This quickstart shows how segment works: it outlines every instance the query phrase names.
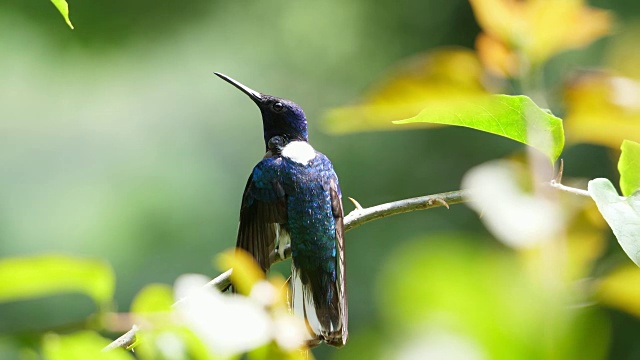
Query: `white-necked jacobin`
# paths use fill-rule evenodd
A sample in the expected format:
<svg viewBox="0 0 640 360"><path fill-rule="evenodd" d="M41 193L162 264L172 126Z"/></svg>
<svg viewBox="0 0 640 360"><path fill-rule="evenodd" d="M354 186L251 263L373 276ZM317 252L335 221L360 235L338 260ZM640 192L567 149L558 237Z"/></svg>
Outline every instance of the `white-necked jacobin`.
<svg viewBox="0 0 640 360"><path fill-rule="evenodd" d="M238 88L255 102L261 111L266 151L264 158L255 166L247 182L242 200L239 227L236 246L251 253L263 270L267 271L270 266L270 254L276 250L283 258L285 249L290 244L292 261L290 284L290 301L293 312L304 319L310 336L307 344L314 346L323 341L331 345L340 347L345 344L348 336L347 325L348 319L345 275L343 210L338 179L328 158L308 144L307 121L303 110L294 102L257 92L221 73L214 74Z"/></svg>

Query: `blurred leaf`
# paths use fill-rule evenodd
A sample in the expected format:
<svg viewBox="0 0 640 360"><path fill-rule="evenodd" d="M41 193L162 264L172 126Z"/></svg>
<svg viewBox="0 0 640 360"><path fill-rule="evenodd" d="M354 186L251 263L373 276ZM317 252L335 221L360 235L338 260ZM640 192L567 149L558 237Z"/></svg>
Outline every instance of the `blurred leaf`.
<svg viewBox="0 0 640 360"><path fill-rule="evenodd" d="M508 46L499 40L484 33L480 33L476 39L475 45L479 58L488 70L497 75L504 77L512 77L516 76L519 70L519 66L518 59L515 53L511 51Z"/></svg>
<svg viewBox="0 0 640 360"><path fill-rule="evenodd" d="M67 2L64 0L51 0L63 17L65 21L71 29L75 29L74 28L69 18L69 11Z"/></svg>
<svg viewBox="0 0 640 360"><path fill-rule="evenodd" d="M598 282L597 296L605 304L619 309L640 317L640 267L628 265L620 268L608 274Z"/></svg>
<svg viewBox="0 0 640 360"><path fill-rule="evenodd" d="M402 63L383 80L371 88L359 104L332 109L326 114L325 122L326 130L337 133L391 129L402 129L392 125L391 121L414 116L427 106L437 104L457 103L460 99L474 98L487 93L482 83L483 68L473 51L460 48L448 48L420 54ZM428 124L413 124L420 127L435 126Z"/></svg>
<svg viewBox="0 0 640 360"><path fill-rule="evenodd" d="M168 312L172 310L172 304L174 303L173 294L173 289L169 286L165 284L151 284L144 287L135 297L131 306L131 311L138 314L158 312Z"/></svg>
<svg viewBox="0 0 640 360"><path fill-rule="evenodd" d="M640 34L640 21L636 20L623 23L617 27L615 36L610 39L607 43L606 66L615 73L633 79L640 79L640 67L637 65L640 60L640 47L637 46L638 40L638 34Z"/></svg>
<svg viewBox="0 0 640 360"><path fill-rule="evenodd" d="M208 350L203 341L191 330L185 326L179 325L175 325L171 327L165 326L161 328L147 329L139 331L137 335L138 340L136 343L135 351L141 359L183 359L206 360L217 359Z"/></svg>
<svg viewBox="0 0 640 360"><path fill-rule="evenodd" d="M613 185L608 179L599 178L589 181L588 191L596 203L600 212L611 228L621 246L627 255L633 260L636 265L640 265L640 192L625 198L619 196Z"/></svg>
<svg viewBox="0 0 640 360"><path fill-rule="evenodd" d="M580 142L592 143L606 146L617 150L624 139L640 142L640 82L603 72L587 72L579 75L568 84L565 90L565 100L567 107L567 114L565 120L565 127L568 141L573 143Z"/></svg>
<svg viewBox="0 0 640 360"><path fill-rule="evenodd" d="M240 294L248 295L255 284L259 281L265 279L265 275L260 268L252 256L248 253L240 249L231 249L219 255L218 259L221 269L225 270L229 268L233 269L231 276L231 281Z"/></svg>
<svg viewBox="0 0 640 360"><path fill-rule="evenodd" d="M313 354L309 351L303 350L296 350L288 352L278 347L275 342L272 342L257 348L247 353L246 358L249 360L269 360L273 359L286 360L314 360Z"/></svg>
<svg viewBox="0 0 640 360"><path fill-rule="evenodd" d="M606 248L607 242L604 235L604 231L607 225L599 214L596 206L593 202L583 197L577 197L572 194L565 194L579 201L588 200L589 204L583 209L577 215L572 221L567 231L566 237L567 257L567 281L575 281L581 279L590 274L594 262L602 255ZM596 214L597 218L591 216L592 212Z"/></svg>
<svg viewBox="0 0 640 360"><path fill-rule="evenodd" d="M562 151L564 144L564 133L561 119L538 107L530 98L523 96L492 95L477 98L473 100L460 100L455 103L433 104L423 109L417 116L405 120L393 121L397 124L424 122L467 127L503 136L536 148L546 155L553 161L557 159Z"/></svg>
<svg viewBox="0 0 640 360"><path fill-rule="evenodd" d="M587 45L600 37L609 33L612 22L612 17L609 12L589 7L581 0L470 0L476 19L486 34L516 54L523 54L532 64L539 64L558 52ZM483 59L491 59L490 55L482 54ZM480 47L478 51L486 51L487 47Z"/></svg>
<svg viewBox="0 0 640 360"><path fill-rule="evenodd" d="M620 185L623 195L628 196L640 188L640 144L632 141L624 140L621 147L622 152L618 164L618 168L620 175Z"/></svg>
<svg viewBox="0 0 640 360"><path fill-rule="evenodd" d="M105 262L98 260L83 259L74 257L57 255L45 255L41 256L18 258L9 258L0 260L0 287L0 302L16 301L55 294L71 292L78 292L88 295L100 306L105 306L111 302L114 293L115 279L111 267Z"/></svg>
<svg viewBox="0 0 640 360"><path fill-rule="evenodd" d="M596 311L574 308L566 305L574 294L568 292L568 287L558 286L554 276L563 276L549 270L549 261L542 270L545 276L531 276L518 260L514 253L491 250L479 245L481 239L473 238L465 239L450 235L411 243L401 247L391 255L384 267L378 286L381 302L390 335L397 338L416 333L422 329L442 334L450 333L471 340L488 359L603 359L606 352L607 331L606 320ZM385 342L393 344L391 339L385 338Z"/></svg>
<svg viewBox="0 0 640 360"><path fill-rule="evenodd" d="M110 343L110 340L104 338L94 332L86 331L67 335L47 334L43 339L43 351L45 360L82 360L86 359L99 360L131 360L135 358L123 349L119 348L103 352L102 349Z"/></svg>

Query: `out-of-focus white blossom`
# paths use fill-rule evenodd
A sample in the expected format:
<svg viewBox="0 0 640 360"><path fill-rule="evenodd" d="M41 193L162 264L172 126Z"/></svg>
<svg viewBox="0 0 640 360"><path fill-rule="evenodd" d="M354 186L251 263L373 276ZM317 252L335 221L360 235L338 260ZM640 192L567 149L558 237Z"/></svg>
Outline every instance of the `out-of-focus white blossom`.
<svg viewBox="0 0 640 360"><path fill-rule="evenodd" d="M256 283L252 288L250 293L250 297L265 306L270 306L277 302L279 298L280 294L278 290L274 288L272 284L265 280L263 280Z"/></svg>
<svg viewBox="0 0 640 360"><path fill-rule="evenodd" d="M260 303L250 298L234 294L224 295L215 289L204 287L210 279L202 275L188 274L177 278L175 286L175 297L182 300L176 305L177 312L185 322L188 327L207 345L212 353L222 356L228 356L248 351L265 344L272 339L273 326L270 315Z"/></svg>
<svg viewBox="0 0 640 360"><path fill-rule="evenodd" d="M462 182L462 187L473 191L473 199L468 205L482 215L482 220L487 228L501 241L514 248L528 248L536 245L541 242L555 238L563 230L565 221L563 213L557 204L547 199L524 192L519 186L516 177L518 168L515 163L502 160L486 163L471 169L465 176Z"/></svg>
<svg viewBox="0 0 640 360"><path fill-rule="evenodd" d="M274 315L273 323L274 329L274 338L279 347L287 351L293 351L302 347L309 336L308 331L302 319L294 316L287 312L281 312Z"/></svg>
<svg viewBox="0 0 640 360"><path fill-rule="evenodd" d="M224 357L246 352L273 341L284 351L294 351L303 347L308 333L303 321L290 314L287 310L286 303L280 299L280 290L266 280L256 282L248 297L236 294L223 294L213 288L205 286L210 279L202 275L186 274L177 279L174 289L176 299L180 299L176 305L176 311L186 324L208 347L213 354Z"/></svg>

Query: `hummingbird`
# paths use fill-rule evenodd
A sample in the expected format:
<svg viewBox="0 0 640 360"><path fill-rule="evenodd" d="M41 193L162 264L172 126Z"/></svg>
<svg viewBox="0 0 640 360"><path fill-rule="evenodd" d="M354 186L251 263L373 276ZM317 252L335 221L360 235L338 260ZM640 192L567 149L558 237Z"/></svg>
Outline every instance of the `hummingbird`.
<svg viewBox="0 0 640 360"><path fill-rule="evenodd" d="M258 92L223 74L214 73L247 95L261 110L265 148L265 156L253 169L245 187L242 199L236 247L250 252L265 273L271 265L270 256L274 251L283 259L287 248L291 249L290 306L293 314L304 319L308 333L307 344L312 347L322 342L338 347L345 345L348 335L347 325L348 321L347 300L345 284L344 229L344 215L338 179L330 160L311 146L308 141L307 119L301 107L291 101Z"/></svg>

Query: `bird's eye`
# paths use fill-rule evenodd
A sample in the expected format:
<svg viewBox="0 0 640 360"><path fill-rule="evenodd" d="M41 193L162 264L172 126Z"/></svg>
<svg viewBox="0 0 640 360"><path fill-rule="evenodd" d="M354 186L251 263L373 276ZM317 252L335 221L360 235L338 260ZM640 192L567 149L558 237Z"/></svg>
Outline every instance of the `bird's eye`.
<svg viewBox="0 0 640 360"><path fill-rule="evenodd" d="M272 104L272 109L276 112L282 112L284 109L284 105L280 102L276 102Z"/></svg>

